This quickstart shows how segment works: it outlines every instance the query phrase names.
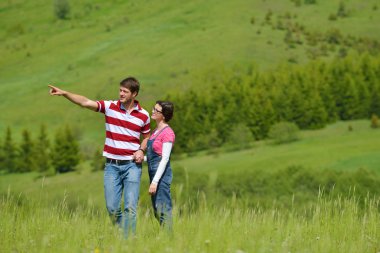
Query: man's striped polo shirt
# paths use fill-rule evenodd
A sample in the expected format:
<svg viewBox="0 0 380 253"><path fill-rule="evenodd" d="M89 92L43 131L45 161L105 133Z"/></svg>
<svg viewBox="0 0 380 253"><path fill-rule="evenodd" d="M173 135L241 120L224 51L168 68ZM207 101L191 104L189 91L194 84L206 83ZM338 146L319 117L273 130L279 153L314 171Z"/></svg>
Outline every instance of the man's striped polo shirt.
<svg viewBox="0 0 380 253"><path fill-rule="evenodd" d="M150 132L150 120L149 113L140 106L139 102L135 99L135 104L133 109L129 114L120 101L102 101L96 101L98 105L98 112L105 113L106 138L103 152L103 156L113 159L124 160L129 160L133 159L133 153L139 149L140 145L140 135L141 133L145 134Z"/></svg>

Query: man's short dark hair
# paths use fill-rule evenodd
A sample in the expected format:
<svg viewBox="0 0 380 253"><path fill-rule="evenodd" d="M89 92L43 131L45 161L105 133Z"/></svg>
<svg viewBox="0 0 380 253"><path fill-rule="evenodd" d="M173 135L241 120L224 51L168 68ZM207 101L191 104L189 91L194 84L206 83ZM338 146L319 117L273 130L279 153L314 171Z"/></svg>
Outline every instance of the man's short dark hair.
<svg viewBox="0 0 380 253"><path fill-rule="evenodd" d="M165 122L169 122L172 119L174 111L174 106L172 102L168 101L162 101L158 100L160 101L156 101L156 104L160 105L162 108L162 113L165 119Z"/></svg>
<svg viewBox="0 0 380 253"><path fill-rule="evenodd" d="M133 93L136 92L138 95L139 91L140 85L138 80L136 78L132 77L128 77L126 78L120 82L120 86L122 86L130 90L132 94Z"/></svg>

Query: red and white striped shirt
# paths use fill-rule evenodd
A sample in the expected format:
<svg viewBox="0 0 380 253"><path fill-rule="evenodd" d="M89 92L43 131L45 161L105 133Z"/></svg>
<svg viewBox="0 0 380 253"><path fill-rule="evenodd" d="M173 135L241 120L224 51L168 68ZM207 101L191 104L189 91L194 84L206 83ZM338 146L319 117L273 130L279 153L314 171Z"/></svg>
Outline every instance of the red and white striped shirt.
<svg viewBox="0 0 380 253"><path fill-rule="evenodd" d="M105 114L106 139L103 152L103 156L113 159L124 160L131 160L133 157L133 153L139 149L140 145L140 135L141 133L145 134L150 132L150 120L149 113L140 106L139 102L135 99L135 106L129 114L120 101L102 101L96 101L98 105L98 109L97 111Z"/></svg>

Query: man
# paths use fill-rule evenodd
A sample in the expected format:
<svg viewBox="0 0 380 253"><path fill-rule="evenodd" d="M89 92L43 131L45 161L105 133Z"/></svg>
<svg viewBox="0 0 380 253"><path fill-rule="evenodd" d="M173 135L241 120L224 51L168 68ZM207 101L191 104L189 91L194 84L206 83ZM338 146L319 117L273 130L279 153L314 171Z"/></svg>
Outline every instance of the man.
<svg viewBox="0 0 380 253"><path fill-rule="evenodd" d="M105 114L106 128L106 137L103 154L106 158L106 162L104 176L104 186L106 205L108 211L113 222L122 227L126 236L131 229L134 234L136 231L136 214L142 170L141 164L144 158L144 152L147 146L150 130L150 120L148 112L142 108L137 100L134 100L138 94L140 86L138 80L132 77L128 77L120 82L119 97L119 101L94 101L80 95L65 91L49 84L51 95L63 96L70 101L85 108ZM120 206L123 189L124 191L124 211L123 213ZM140 135L144 135L140 146Z"/></svg>

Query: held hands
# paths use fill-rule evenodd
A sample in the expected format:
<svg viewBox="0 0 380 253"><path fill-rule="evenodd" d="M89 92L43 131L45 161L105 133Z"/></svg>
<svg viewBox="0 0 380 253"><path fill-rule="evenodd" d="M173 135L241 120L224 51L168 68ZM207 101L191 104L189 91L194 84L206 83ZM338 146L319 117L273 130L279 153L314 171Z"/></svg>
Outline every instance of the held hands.
<svg viewBox="0 0 380 253"><path fill-rule="evenodd" d="M50 85L47 86L50 88L49 94L52 95L54 95L61 96L66 94L66 91L60 89L54 86Z"/></svg>
<svg viewBox="0 0 380 253"><path fill-rule="evenodd" d="M144 159L144 154L142 150L139 150L135 152L133 156L136 163L142 163Z"/></svg>
<svg viewBox="0 0 380 253"><path fill-rule="evenodd" d="M149 194L152 195L156 194L157 188L157 184L152 182L150 185L149 190Z"/></svg>

